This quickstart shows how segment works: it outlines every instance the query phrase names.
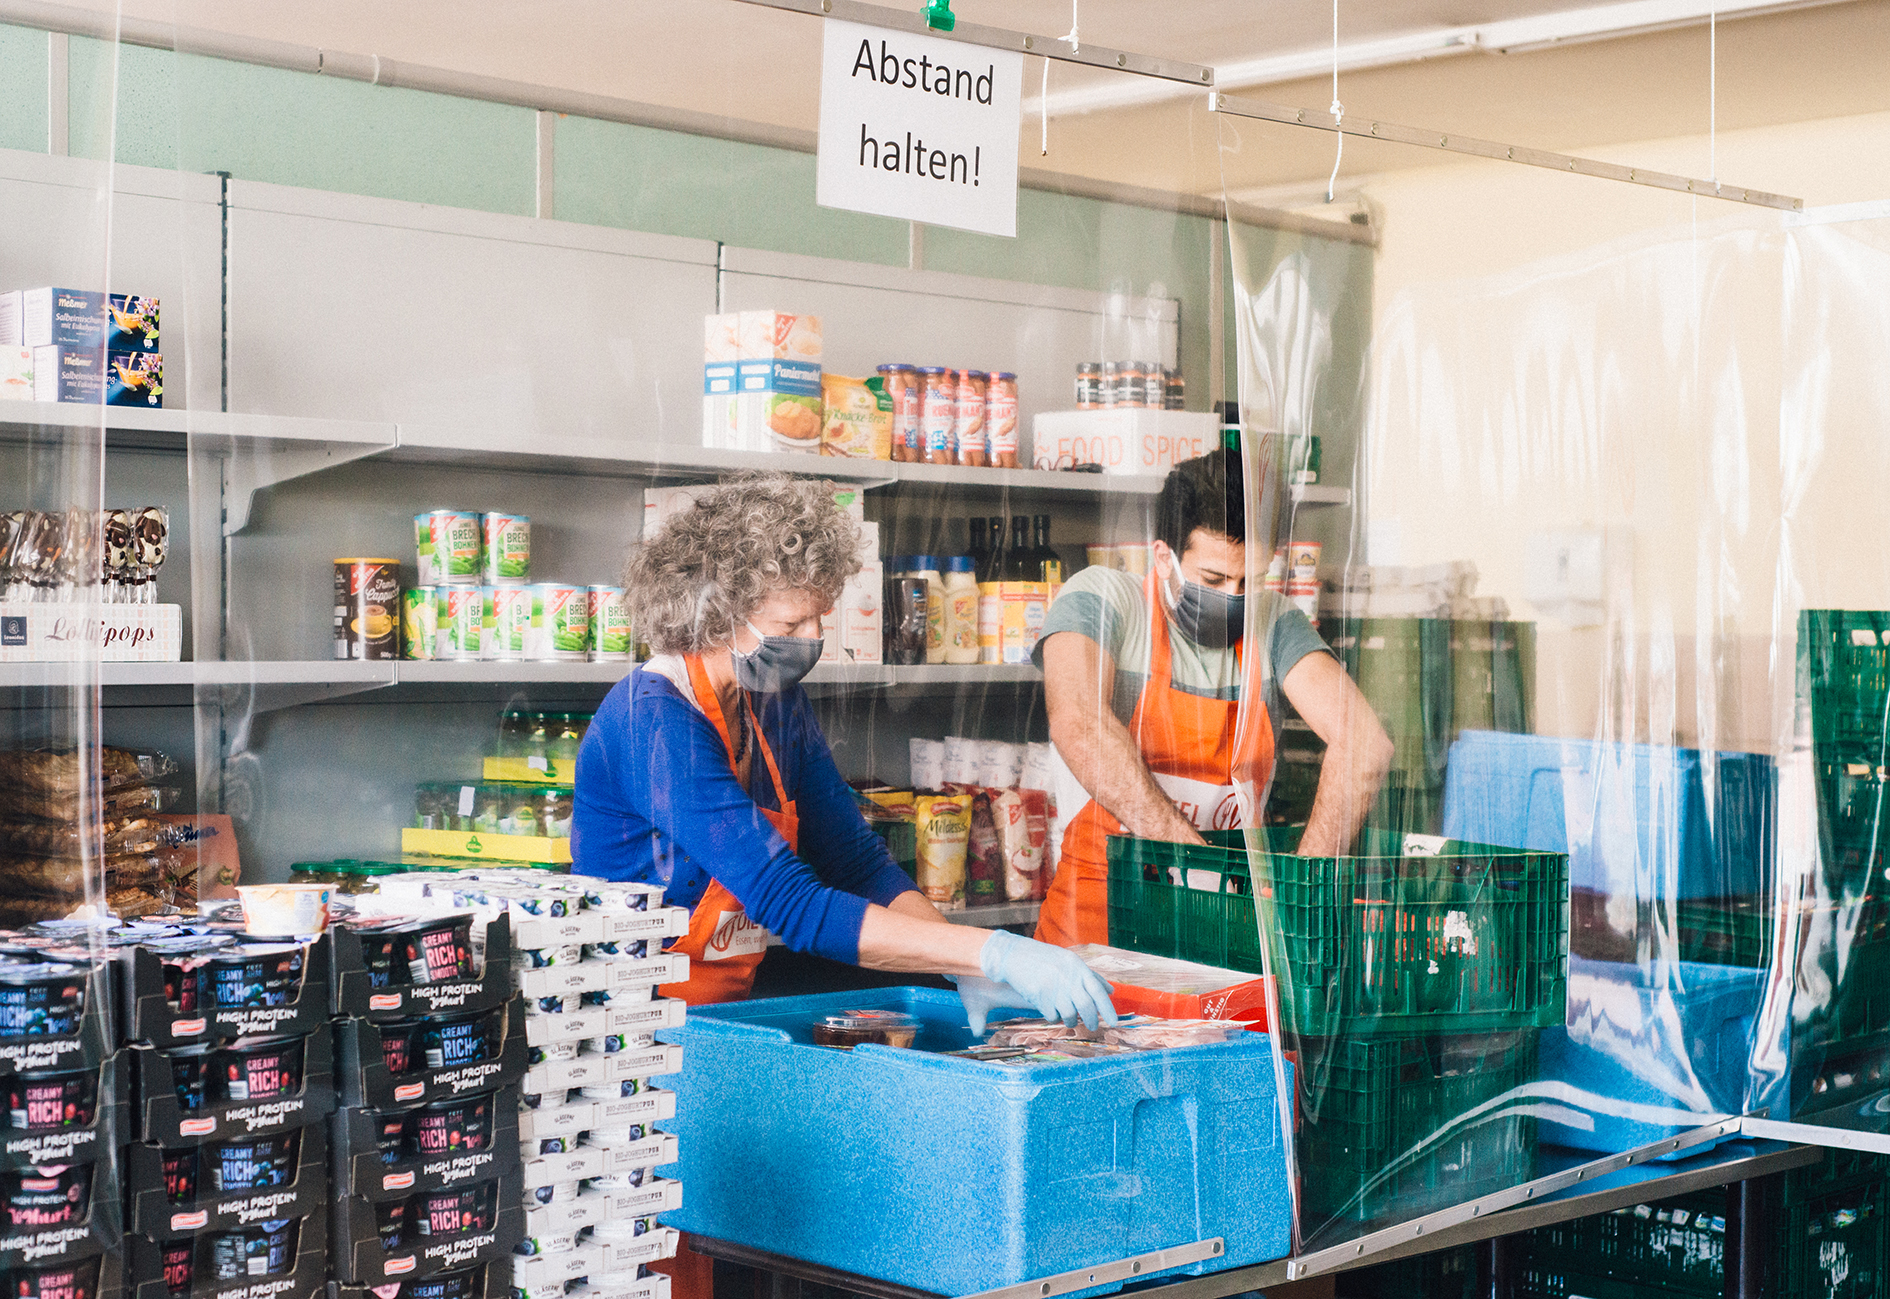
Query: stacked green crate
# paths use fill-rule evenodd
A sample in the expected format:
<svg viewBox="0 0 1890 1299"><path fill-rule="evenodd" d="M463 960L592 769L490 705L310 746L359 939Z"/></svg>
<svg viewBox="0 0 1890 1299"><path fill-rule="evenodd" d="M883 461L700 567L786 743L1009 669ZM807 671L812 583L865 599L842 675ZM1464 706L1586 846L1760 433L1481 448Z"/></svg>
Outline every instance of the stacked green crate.
<svg viewBox="0 0 1890 1299"><path fill-rule="evenodd" d="M1800 1015L1800 1046L1821 1047L1828 1052L1863 1049L1890 1033L1890 880L1885 879L1890 851L1890 672L1890 611L1804 610L1799 617L1800 687L1809 705L1822 872L1819 901L1833 910L1836 941L1823 941L1821 980L1832 988L1827 1001L1811 1015Z"/></svg>
<svg viewBox="0 0 1890 1299"><path fill-rule="evenodd" d="M1250 860L1241 832L1211 832L1205 847L1112 836L1108 849L1110 934L1114 946L1261 973L1261 923L1280 936L1279 1001L1286 1044L1300 1055L1298 1157L1305 1224L1310 1228L1336 1215L1366 1221L1419 1212L1530 1178L1536 1120L1501 1098L1534 1078L1538 1030L1564 1021L1567 939L1567 859L1562 855L1444 842L1433 856L1405 856L1403 836L1367 830L1356 857L1308 858L1294 855L1298 831L1271 828Z"/></svg>
<svg viewBox="0 0 1890 1299"><path fill-rule="evenodd" d="M1523 1234L1521 1295L1526 1299L1630 1299L1650 1295L1715 1299L1725 1291L1725 1191L1715 1189L1542 1228ZM1769 1243L1771 1279L1765 1292L1783 1299L1890 1299L1890 1223L1884 1211L1889 1158L1834 1150L1821 1163L1786 1174L1778 1239Z"/></svg>
<svg viewBox="0 0 1890 1299"><path fill-rule="evenodd" d="M1335 1278L1335 1299L1473 1299L1478 1271L1474 1246L1461 1246L1340 1273Z"/></svg>

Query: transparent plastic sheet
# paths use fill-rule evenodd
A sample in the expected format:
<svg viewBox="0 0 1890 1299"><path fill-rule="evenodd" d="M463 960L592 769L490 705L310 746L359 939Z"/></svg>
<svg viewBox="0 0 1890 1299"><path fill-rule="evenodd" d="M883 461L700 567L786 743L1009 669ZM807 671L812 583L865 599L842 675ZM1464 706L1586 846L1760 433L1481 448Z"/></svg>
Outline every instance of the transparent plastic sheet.
<svg viewBox="0 0 1890 1299"><path fill-rule="evenodd" d="M1320 629L1393 743L1387 771L1349 767L1366 815L1354 860L1298 861L1279 830L1249 831L1262 949L1278 986L1284 1052L1299 1072L1294 1138L1301 1249L1313 1249L1736 1114L1782 1114L1814 1084L1817 1024L1868 1017L1869 994L1839 973L1867 956L1868 910L1809 867L1816 818L1791 729L1802 551L1792 551L1793 520L1829 517L1803 500L1816 438L1834 436L1820 406L1832 336L1805 322L1831 313L1800 298L1846 280L1771 213L1351 142L1340 208L1370 212L1384 239L1363 266L1348 266L1337 241L1281 236L1235 219L1230 224L1243 429L1251 476L1250 582L1279 548L1316 541ZM1317 791L1343 801L1347 782L1293 719L1263 802L1268 825L1303 823ZM1349 513L1293 497L1307 433L1321 439L1321 486L1350 489ZM1224 122L1224 159L1276 145L1281 127ZM1330 340L1364 332L1370 345L1349 351Z"/></svg>

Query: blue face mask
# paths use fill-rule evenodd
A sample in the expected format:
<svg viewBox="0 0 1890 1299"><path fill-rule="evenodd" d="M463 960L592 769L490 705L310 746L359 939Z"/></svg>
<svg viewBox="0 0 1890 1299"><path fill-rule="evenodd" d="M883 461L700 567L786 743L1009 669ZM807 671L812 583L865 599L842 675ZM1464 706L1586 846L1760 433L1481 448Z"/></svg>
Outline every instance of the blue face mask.
<svg viewBox="0 0 1890 1299"><path fill-rule="evenodd" d="M805 678L817 664L824 650L824 637L767 636L749 622L747 627L758 639L757 648L745 653L730 647L737 683L745 690L767 693L776 693L792 688Z"/></svg>
<svg viewBox="0 0 1890 1299"><path fill-rule="evenodd" d="M1181 576L1178 561L1171 561L1171 582L1164 584L1164 591L1175 626L1183 636L1204 648L1220 649L1240 640L1244 629L1244 596L1231 594L1188 580Z"/></svg>

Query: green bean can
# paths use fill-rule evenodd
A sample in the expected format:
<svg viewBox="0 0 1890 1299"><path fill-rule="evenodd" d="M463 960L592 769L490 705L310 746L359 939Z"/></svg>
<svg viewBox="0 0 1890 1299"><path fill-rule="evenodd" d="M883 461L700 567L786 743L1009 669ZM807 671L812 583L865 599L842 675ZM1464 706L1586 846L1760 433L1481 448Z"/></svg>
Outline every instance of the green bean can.
<svg viewBox="0 0 1890 1299"><path fill-rule="evenodd" d="M437 588L436 604L437 646L435 657L454 661L474 661L483 657L485 607L486 603L484 589L476 586L444 586Z"/></svg>
<svg viewBox="0 0 1890 1299"><path fill-rule="evenodd" d="M633 638L629 608L624 590L621 586L595 585L588 588L590 637L590 657L593 661L626 660L632 656Z"/></svg>
<svg viewBox="0 0 1890 1299"><path fill-rule="evenodd" d="M481 588L485 593L485 636L483 657L488 660L521 660L525 659L532 618L533 601L531 588L520 584L498 584Z"/></svg>
<svg viewBox="0 0 1890 1299"><path fill-rule="evenodd" d="M530 587L533 605L530 640L527 649L527 657L536 660L585 660L589 648L590 624L587 588L554 583L538 583Z"/></svg>
<svg viewBox="0 0 1890 1299"><path fill-rule="evenodd" d="M470 512L441 509L432 511L426 516L432 557L430 573L422 572L423 579L430 576L431 582L424 580L419 584L475 584L479 581L483 552L480 514ZM420 528L416 519L416 541Z"/></svg>
<svg viewBox="0 0 1890 1299"><path fill-rule="evenodd" d="M408 589L402 595L403 657L412 660L429 660L435 657L438 627L438 587L425 586Z"/></svg>
<svg viewBox="0 0 1890 1299"><path fill-rule="evenodd" d="M528 516L497 512L481 514L484 559L481 580L488 584L528 581L530 576L531 546L531 521Z"/></svg>

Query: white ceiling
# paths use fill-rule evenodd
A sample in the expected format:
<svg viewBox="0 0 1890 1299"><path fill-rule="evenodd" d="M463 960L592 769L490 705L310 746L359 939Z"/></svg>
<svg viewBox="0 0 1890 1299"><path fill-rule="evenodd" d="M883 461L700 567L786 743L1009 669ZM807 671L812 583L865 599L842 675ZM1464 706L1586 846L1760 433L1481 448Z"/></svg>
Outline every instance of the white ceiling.
<svg viewBox="0 0 1890 1299"><path fill-rule="evenodd" d="M127 16L441 67L783 127L810 129L817 123L820 24L809 17L733 0L338 0L296 4L230 0L121 0ZM1555 149L1703 134L1707 124L1707 39L1703 24L1514 55L1478 52L1346 72L1340 85L1349 113ZM1026 130L1025 164L1163 188L1205 192L1323 179L1330 162L1329 136L1249 125L1237 155L1197 92L1179 100L1064 114L1051 123L1052 155L1039 158L1034 122ZM1890 109L1890 79L1882 74L1881 51L1890 47L1890 2L1855 0L1719 23L1719 129ZM1085 41L1222 68L1322 50L1331 41L1330 0L1078 0ZM1391 38L1578 12L1565 0L1340 0L1340 43L1354 48ZM955 0L960 20L1060 36L1070 27L1072 0ZM1253 93L1270 100L1322 110L1331 96L1328 77L1308 75ZM1143 79L1059 64L1051 72L1052 99L1102 84L1141 84ZM1688 0L1624 0L1604 12L1656 16L1687 12ZM111 12L114 0L76 0L80 6ZM1040 64L1026 68L1027 94L1035 94ZM1737 176L1739 183L1774 189L1765 176ZM1373 164L1370 148L1359 149L1359 166ZM1756 0L1723 0L1722 7L1750 6Z"/></svg>

